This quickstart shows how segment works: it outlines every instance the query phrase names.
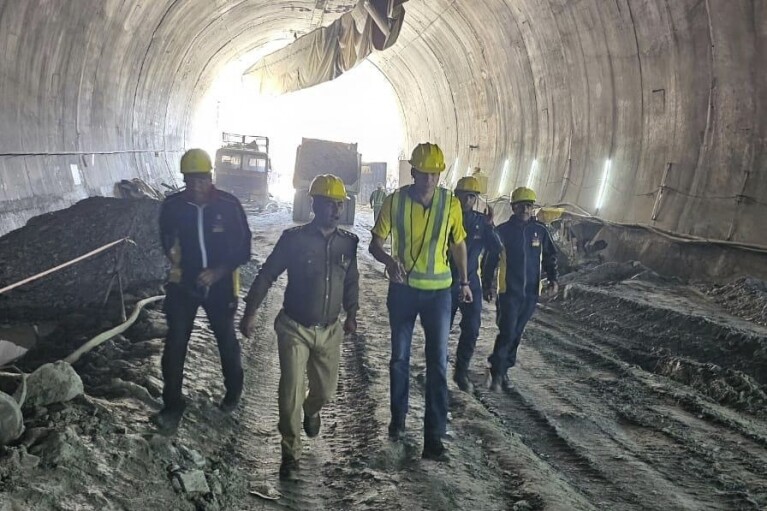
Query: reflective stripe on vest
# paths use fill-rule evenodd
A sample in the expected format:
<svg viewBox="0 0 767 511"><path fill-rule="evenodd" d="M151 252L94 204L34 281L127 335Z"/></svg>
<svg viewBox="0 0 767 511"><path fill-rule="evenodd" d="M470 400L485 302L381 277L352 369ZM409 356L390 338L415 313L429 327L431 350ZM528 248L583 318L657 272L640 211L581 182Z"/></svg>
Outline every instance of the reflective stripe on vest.
<svg viewBox="0 0 767 511"><path fill-rule="evenodd" d="M392 197L393 227L392 232L393 252L409 272L407 276L407 285L418 289L429 290L438 290L448 288L452 285L452 274L446 258L450 201L452 194L444 188L436 189L427 218L422 244L417 254L410 245L413 241L412 224L412 214L413 200L409 196L406 187L395 192ZM411 259L415 256L416 260Z"/></svg>

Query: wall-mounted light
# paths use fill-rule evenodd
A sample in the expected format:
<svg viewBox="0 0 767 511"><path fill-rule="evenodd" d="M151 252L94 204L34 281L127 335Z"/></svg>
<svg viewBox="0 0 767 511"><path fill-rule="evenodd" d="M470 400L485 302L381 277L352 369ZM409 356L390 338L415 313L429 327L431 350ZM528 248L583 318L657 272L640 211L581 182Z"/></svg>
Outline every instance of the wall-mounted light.
<svg viewBox="0 0 767 511"><path fill-rule="evenodd" d="M596 209L599 210L603 206L606 192L607 181L608 181L611 164L611 160L607 159L604 166L603 175L598 194L596 204Z"/></svg>
<svg viewBox="0 0 767 511"><path fill-rule="evenodd" d="M529 177L527 183L527 188L532 188L533 182L534 182L538 164L537 159L534 159L531 165L531 167Z"/></svg>
<svg viewBox="0 0 767 511"><path fill-rule="evenodd" d="M506 159L503 165L501 173L501 178L499 182L498 188L498 192L501 196L504 194L506 181L508 176L507 177L509 166L509 159Z"/></svg>

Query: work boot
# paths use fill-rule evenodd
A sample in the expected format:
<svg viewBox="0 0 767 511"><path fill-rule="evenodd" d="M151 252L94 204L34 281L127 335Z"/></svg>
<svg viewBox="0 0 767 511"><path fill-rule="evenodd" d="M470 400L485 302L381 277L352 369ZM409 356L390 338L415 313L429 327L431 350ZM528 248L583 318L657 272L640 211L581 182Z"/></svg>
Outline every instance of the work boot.
<svg viewBox="0 0 767 511"><path fill-rule="evenodd" d="M222 413L227 414L227 415L231 413L238 407L239 403L239 397L231 397L228 395L226 395L219 404L218 407Z"/></svg>
<svg viewBox="0 0 767 511"><path fill-rule="evenodd" d="M303 427L307 437L312 438L316 437L319 434L321 426L321 419L320 414L318 411L315 415L311 416L305 414L303 423Z"/></svg>
<svg viewBox="0 0 767 511"><path fill-rule="evenodd" d="M447 450L441 440L437 439L425 439L422 457L424 459L440 462L448 462L449 458Z"/></svg>
<svg viewBox="0 0 767 511"><path fill-rule="evenodd" d="M180 404L182 405L171 407L165 407L158 413L152 416L149 420L163 432L171 432L177 430L184 412L186 404Z"/></svg>
<svg viewBox="0 0 767 511"><path fill-rule="evenodd" d="M509 378L508 374L504 374L501 379L501 388L502 390L507 392L511 390L513 386L513 385Z"/></svg>
<svg viewBox="0 0 767 511"><path fill-rule="evenodd" d="M489 390L492 392L501 392L503 388L502 380L503 382L503 377L499 375L492 375L489 385Z"/></svg>
<svg viewBox="0 0 767 511"><path fill-rule="evenodd" d="M400 440L402 436L404 436L405 432L405 428L404 424L398 423L394 421L390 421L388 428L388 435L390 440L395 442Z"/></svg>
<svg viewBox="0 0 767 511"><path fill-rule="evenodd" d="M292 457L283 457L280 467L279 472L279 478L282 480L291 480L296 478L299 467L300 469L298 460Z"/></svg>
<svg viewBox="0 0 767 511"><path fill-rule="evenodd" d="M456 370L454 374L454 380L457 385L461 391L469 393L473 393L473 385L469 379L466 371L460 371Z"/></svg>

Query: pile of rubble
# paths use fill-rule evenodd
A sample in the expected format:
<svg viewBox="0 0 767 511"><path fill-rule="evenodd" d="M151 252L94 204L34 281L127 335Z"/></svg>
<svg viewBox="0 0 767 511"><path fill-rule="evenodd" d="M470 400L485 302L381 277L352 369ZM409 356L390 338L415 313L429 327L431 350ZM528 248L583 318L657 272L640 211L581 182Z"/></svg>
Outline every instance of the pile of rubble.
<svg viewBox="0 0 767 511"><path fill-rule="evenodd" d="M103 307L108 298L116 299L121 284L124 291L142 296L159 290L167 271L166 263L159 239L158 218L161 201L149 199L121 199L94 197L81 201L69 208L32 218L27 225L0 238L0 288L13 284L33 275L69 261L121 238L131 239L81 262L0 295L0 315L6 319L22 320L56 318L71 312Z"/></svg>
<svg viewBox="0 0 767 511"><path fill-rule="evenodd" d="M751 277L745 277L733 281L723 286L714 286L703 289L716 302L730 313L734 315L755 323L767 326L767 282Z"/></svg>

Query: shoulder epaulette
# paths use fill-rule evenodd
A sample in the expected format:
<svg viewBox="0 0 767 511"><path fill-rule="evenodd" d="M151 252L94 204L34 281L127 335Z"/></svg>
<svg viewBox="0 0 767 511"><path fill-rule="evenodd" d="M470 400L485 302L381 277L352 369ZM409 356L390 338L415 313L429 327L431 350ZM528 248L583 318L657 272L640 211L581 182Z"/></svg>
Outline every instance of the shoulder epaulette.
<svg viewBox="0 0 767 511"><path fill-rule="evenodd" d="M305 229L308 224L303 224L305 225L301 225L286 229L283 232L283 234L295 234L300 232Z"/></svg>
<svg viewBox="0 0 767 511"><path fill-rule="evenodd" d="M360 241L357 235L349 231L342 229L339 228L338 231L339 235L343 237L350 238L356 242Z"/></svg>

